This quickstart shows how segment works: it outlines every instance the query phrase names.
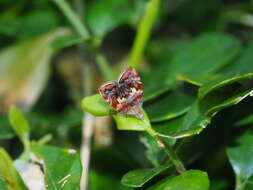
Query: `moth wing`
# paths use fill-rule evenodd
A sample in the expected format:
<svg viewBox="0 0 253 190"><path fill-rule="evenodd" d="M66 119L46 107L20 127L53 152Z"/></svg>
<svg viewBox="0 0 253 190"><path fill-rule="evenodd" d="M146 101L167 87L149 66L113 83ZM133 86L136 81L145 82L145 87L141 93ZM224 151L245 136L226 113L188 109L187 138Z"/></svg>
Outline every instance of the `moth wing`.
<svg viewBox="0 0 253 190"><path fill-rule="evenodd" d="M112 107L116 109L117 107L117 90L118 86L116 82L111 82L104 84L100 86L98 90L99 92L102 96Z"/></svg>
<svg viewBox="0 0 253 190"><path fill-rule="evenodd" d="M133 116L137 117L139 119L143 119L144 117L144 115L142 111L142 104L138 104L134 105L129 109L123 113L127 114L125 115Z"/></svg>
<svg viewBox="0 0 253 190"><path fill-rule="evenodd" d="M137 89L135 90L143 90L143 86L141 81L140 78L139 74L136 71L136 70L131 67L128 67L121 75L118 80L119 84L126 84L130 87L133 87Z"/></svg>

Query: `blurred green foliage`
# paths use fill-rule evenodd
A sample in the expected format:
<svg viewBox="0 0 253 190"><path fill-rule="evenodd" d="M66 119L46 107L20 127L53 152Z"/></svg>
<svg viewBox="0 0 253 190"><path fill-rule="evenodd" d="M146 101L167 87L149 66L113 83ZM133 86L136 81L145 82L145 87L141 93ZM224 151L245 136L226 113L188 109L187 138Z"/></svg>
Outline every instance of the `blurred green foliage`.
<svg viewBox="0 0 253 190"><path fill-rule="evenodd" d="M94 130L91 146L91 159L89 177L89 190L99 190L103 189L122 190L138 189L157 190L168 189L177 190L225 190L229 189L242 190L253 190L252 129L253 121L252 117L253 59L253 0L167 0L161 1L153 27L151 31L144 27L143 31L151 34L147 43L142 41L145 47L136 66L144 85L144 104L145 116L143 120L117 113L97 93L97 88L110 78L114 78L126 68L132 55L134 43L140 43L134 38L141 29L140 24L149 7L151 1L145 0L86 0L38 0L34 1L20 0L1 0L0 5L0 172L0 189L27 189L31 187L25 175L30 172L40 172L40 182L49 189L79 189L82 168L88 166L81 166L80 155L83 115L82 108L96 116L93 126ZM162 144L157 143L157 139L152 138L149 133L162 139L176 152L188 171L179 174L167 156ZM84 97L84 90L87 85L84 81L86 65L91 65L90 91L95 95ZM74 17L69 16L69 12L60 8L59 3L67 3L73 11ZM87 37L81 36L76 25L88 31ZM81 22L75 22L79 17Z"/></svg>

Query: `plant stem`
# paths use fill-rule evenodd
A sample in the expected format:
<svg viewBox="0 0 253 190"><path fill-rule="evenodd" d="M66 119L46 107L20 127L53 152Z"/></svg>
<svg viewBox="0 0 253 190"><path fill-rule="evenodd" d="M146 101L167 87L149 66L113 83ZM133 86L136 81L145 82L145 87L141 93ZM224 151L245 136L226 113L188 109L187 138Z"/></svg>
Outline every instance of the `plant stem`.
<svg viewBox="0 0 253 190"><path fill-rule="evenodd" d="M80 184L80 189L83 190L87 190L88 188L88 180L89 172L90 158L91 140L93 133L94 116L93 116L87 112L83 112L82 129L82 133L81 154L81 160L83 168L82 173ZM83 62L82 69L83 96L89 96L92 92L92 80L93 82L92 73L92 62L88 51L86 46L85 48L85 44L80 44L78 47L78 51L81 61L82 64ZM79 19L83 18L84 10L84 0L76 0L74 1L77 12ZM83 27L84 28L86 27L81 23L80 23Z"/></svg>
<svg viewBox="0 0 253 190"><path fill-rule="evenodd" d="M69 5L65 0L53 0L57 5L73 26L76 31L82 38L87 39L89 38L89 33L88 31L82 23L80 18L75 14Z"/></svg>
<svg viewBox="0 0 253 190"><path fill-rule="evenodd" d="M25 140L24 140L23 144L24 146L24 150L22 154L20 155L19 159L21 160L28 161L30 157L31 149L31 144L29 138Z"/></svg>
<svg viewBox="0 0 253 190"><path fill-rule="evenodd" d="M82 135L81 154L81 160L83 168L82 175L80 183L81 190L87 190L88 188L88 180L89 172L90 158L91 140L93 132L94 115L93 117L89 112L84 112L82 123ZM91 94L92 72L91 66L88 62L88 64L83 65L83 82L84 90L83 95L87 96Z"/></svg>
<svg viewBox="0 0 253 190"><path fill-rule="evenodd" d="M242 183L242 181L240 176L236 176L236 185L235 190L244 190L245 185L246 184Z"/></svg>
<svg viewBox="0 0 253 190"><path fill-rule="evenodd" d="M164 139L156 134L156 132L151 128L150 127L147 131L155 140L163 145L164 146L162 146L167 154L171 161L175 166L175 167L178 172L178 173L182 173L186 171L184 166L180 159L179 158L176 153L172 148L170 145L169 146L165 140L164 142Z"/></svg>
<svg viewBox="0 0 253 190"><path fill-rule="evenodd" d="M183 164L175 152L162 138L161 136L160 138L157 139L160 139L160 143L161 141L164 145L164 148L169 157L175 166L177 171L180 173L183 173L185 170L185 168Z"/></svg>
<svg viewBox="0 0 253 190"><path fill-rule="evenodd" d="M80 20L84 17L83 12L83 5L80 5L83 3L77 3L76 1L76 4L80 4L76 6L77 11L79 14L79 16L77 16L71 8L69 4L64 0L53 0L63 13L72 25L80 37L84 38L86 41L89 37L90 35L84 24ZM94 54L96 60L96 64L97 64L101 72L105 79L109 80L113 79L113 74L111 70L108 62L101 52L96 51ZM87 49L91 46L88 46L85 48L91 52L92 52L92 49ZM86 42L88 43L92 43L92 41Z"/></svg>
<svg viewBox="0 0 253 190"><path fill-rule="evenodd" d="M96 63L97 63L99 67L101 72L105 78L106 80L110 80L111 81L115 79L110 67L109 68L109 64L106 59L104 55L99 52L96 52L95 55Z"/></svg>
<svg viewBox="0 0 253 190"><path fill-rule="evenodd" d="M149 38L156 18L157 16L160 4L160 0L150 0L150 1L147 5L147 7L144 15L138 27L137 31L137 35L136 35L133 47L131 51L130 60L129 66L136 68L140 61L140 59L142 56L144 49Z"/></svg>

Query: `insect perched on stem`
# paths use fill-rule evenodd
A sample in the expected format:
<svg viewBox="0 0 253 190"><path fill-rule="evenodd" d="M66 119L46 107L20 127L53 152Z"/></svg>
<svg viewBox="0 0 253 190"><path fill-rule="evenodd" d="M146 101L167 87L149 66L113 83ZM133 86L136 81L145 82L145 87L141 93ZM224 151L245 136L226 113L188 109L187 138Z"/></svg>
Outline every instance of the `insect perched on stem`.
<svg viewBox="0 0 253 190"><path fill-rule="evenodd" d="M117 82L111 82L101 85L98 90L103 97L116 111L121 112L129 116L134 116L140 119L144 118L143 117L142 107L143 101L143 88L142 83L138 74L133 68L129 67L127 69L123 71Z"/></svg>

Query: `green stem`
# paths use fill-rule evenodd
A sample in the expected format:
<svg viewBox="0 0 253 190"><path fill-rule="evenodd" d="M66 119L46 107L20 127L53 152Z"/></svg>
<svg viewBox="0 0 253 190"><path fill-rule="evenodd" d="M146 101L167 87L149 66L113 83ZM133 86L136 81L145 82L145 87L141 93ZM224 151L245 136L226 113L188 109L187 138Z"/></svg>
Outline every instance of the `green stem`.
<svg viewBox="0 0 253 190"><path fill-rule="evenodd" d="M31 149L31 144L29 140L29 137L23 141L24 149L23 153L20 155L19 159L21 160L28 161L30 157Z"/></svg>
<svg viewBox="0 0 253 190"><path fill-rule="evenodd" d="M68 3L64 0L53 0L57 5L73 26L76 31L82 38L87 39L89 38L89 33L88 31L83 24L76 14L73 11Z"/></svg>
<svg viewBox="0 0 253 190"><path fill-rule="evenodd" d="M38 146L39 145L43 145L49 142L49 140L50 142L53 137L51 134L48 134L44 136L37 141Z"/></svg>
<svg viewBox="0 0 253 190"><path fill-rule="evenodd" d="M113 74L108 62L106 58L102 53L98 52L94 54L96 55L95 56L96 62L101 72L105 78L106 80L110 80L111 81L115 79L114 76L114 74Z"/></svg>
<svg viewBox="0 0 253 190"><path fill-rule="evenodd" d="M236 185L235 190L244 190L245 186L244 182L243 184L241 178L240 176L236 176Z"/></svg>
<svg viewBox="0 0 253 190"><path fill-rule="evenodd" d="M67 18L74 28L81 38L88 39L90 35L84 24L81 22L80 17L82 17L82 15L80 15L79 18L71 8L69 4L64 0L53 0ZM96 64L97 64L103 76L108 80L114 79L109 65L107 60L106 59L103 55L103 54L97 51L94 54L96 60ZM91 46L86 46L86 50L87 49L91 52L93 51L92 48L93 43ZM88 42L91 43L92 43L92 41Z"/></svg>
<svg viewBox="0 0 253 190"><path fill-rule="evenodd" d="M169 146L165 140L164 142L164 139L156 134L156 133L153 129L149 128L147 131L152 137L156 139L156 141L162 143L163 147L167 154L170 159L175 166L176 170L180 173L181 173L185 172L185 168L183 164L179 158L176 153L172 148L170 145Z"/></svg>
<svg viewBox="0 0 253 190"><path fill-rule="evenodd" d="M136 68L140 61L140 59L142 56L144 49L149 38L156 18L157 16L160 4L160 0L150 0L150 1L147 5L146 11L139 25L132 50L131 49L130 61L129 66Z"/></svg>

